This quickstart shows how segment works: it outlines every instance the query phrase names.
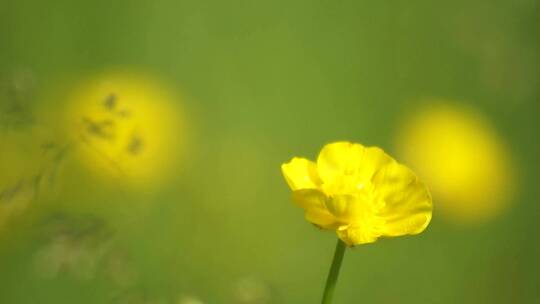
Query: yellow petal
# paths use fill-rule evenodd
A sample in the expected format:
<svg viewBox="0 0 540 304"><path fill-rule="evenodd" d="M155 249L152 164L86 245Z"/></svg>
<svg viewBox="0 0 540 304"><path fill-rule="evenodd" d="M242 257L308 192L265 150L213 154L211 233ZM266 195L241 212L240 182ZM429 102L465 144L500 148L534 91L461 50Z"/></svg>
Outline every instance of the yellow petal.
<svg viewBox="0 0 540 304"><path fill-rule="evenodd" d="M339 238L349 246L353 246L361 244L371 243L375 242L378 238L374 234L368 233L363 229L359 226L353 225L346 225L348 226L343 226L337 229L336 232Z"/></svg>
<svg viewBox="0 0 540 304"><path fill-rule="evenodd" d="M314 189L299 189L301 190L296 190L292 192L292 197L293 201L300 207L304 209L319 208L326 210L326 202L327 198L325 194L318 190Z"/></svg>
<svg viewBox="0 0 540 304"><path fill-rule="evenodd" d="M335 229L338 225L338 224L335 219L328 211L312 209L313 210L305 210L305 219L311 223L323 229Z"/></svg>
<svg viewBox="0 0 540 304"><path fill-rule="evenodd" d="M337 221L335 217L327 210L326 205L327 197L320 191L313 189L302 189L300 190L293 191L292 197L294 202L299 206L305 210L305 216L308 221L322 228L329 229L333 229L336 227Z"/></svg>
<svg viewBox="0 0 540 304"><path fill-rule="evenodd" d="M365 193L360 192L356 194L335 195L326 200L326 206L329 212L333 214L337 218L341 221L346 223L356 221L364 218L367 214L372 213L371 208L372 208L369 196Z"/></svg>
<svg viewBox="0 0 540 304"><path fill-rule="evenodd" d="M292 190L307 189L315 189L320 184L315 163L309 160L303 158L299 158L295 157L288 163L286 163L281 166L282 172L288 184Z"/></svg>
<svg viewBox="0 0 540 304"><path fill-rule="evenodd" d="M338 218L344 219L350 217L350 213L354 210L355 200L352 195L337 195L330 198L326 201L326 204L328 211Z"/></svg>
<svg viewBox="0 0 540 304"><path fill-rule="evenodd" d="M366 186L370 181L374 173L386 164L393 160L382 150L376 147L365 147L360 144L355 144L348 142L337 142L324 146L317 159L317 171L328 192L332 194L336 193L340 194L354 192Z"/></svg>
<svg viewBox="0 0 540 304"><path fill-rule="evenodd" d="M416 176L410 169L396 162L392 162L377 172L373 179L374 186L376 190L375 195L375 199L379 205L385 206L377 213L377 216L384 220L384 224L380 228L382 236L397 236L411 234L417 234L423 231L430 222L432 214L432 201L431 196L427 188Z"/></svg>

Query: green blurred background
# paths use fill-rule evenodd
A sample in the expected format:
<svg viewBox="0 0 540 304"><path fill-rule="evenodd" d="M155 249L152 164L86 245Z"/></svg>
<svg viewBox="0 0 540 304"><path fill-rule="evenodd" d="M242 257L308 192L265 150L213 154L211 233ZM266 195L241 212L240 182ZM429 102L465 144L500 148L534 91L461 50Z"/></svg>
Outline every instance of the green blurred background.
<svg viewBox="0 0 540 304"><path fill-rule="evenodd" d="M0 303L318 303L335 244L335 233L317 231L302 218L302 212L290 203L290 192L281 175L280 164L297 155L314 158L325 142L348 140L380 146L400 160L394 141L405 116L431 98L450 100L473 108L489 119L512 157L517 191L510 206L496 217L481 223L457 224L437 211L437 196L432 224L420 236L391 239L347 250L335 303L540 303L540 244L538 240L540 146L537 139L540 89L540 2L532 0L500 1L230 1L52 1L0 0L0 117L4 139L0 144L2 195L22 189L15 175L53 165L56 179L38 192L3 204L0 219ZM186 139L175 175L151 191L140 191L100 181L68 154L57 167L56 160L39 154L45 143L35 132L51 133L55 143L64 141L55 117L65 109L67 91L77 82L114 69L126 69L152 76L181 97L176 100L187 126L175 135ZM14 155L39 155L22 162L24 170L6 159Z"/></svg>

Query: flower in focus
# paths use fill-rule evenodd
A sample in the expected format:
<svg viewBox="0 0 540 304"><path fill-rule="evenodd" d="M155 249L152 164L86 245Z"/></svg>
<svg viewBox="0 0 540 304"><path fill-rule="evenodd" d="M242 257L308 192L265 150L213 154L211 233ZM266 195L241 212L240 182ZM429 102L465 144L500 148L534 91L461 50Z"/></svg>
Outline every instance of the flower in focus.
<svg viewBox="0 0 540 304"><path fill-rule="evenodd" d="M180 123L182 120L174 104L176 100L168 90L145 76L123 73L113 73L84 83L72 96L72 108L67 113L69 124L69 130L76 142L82 143L80 151L84 164L101 176L128 182L138 187L151 185L171 171L179 151L178 147L184 134L179 134L183 127Z"/></svg>
<svg viewBox="0 0 540 304"><path fill-rule="evenodd" d="M407 119L398 133L398 150L401 154L430 186L434 196L440 204L440 211L449 218L462 223L483 221L492 218L501 212L507 204L512 192L514 181L509 156L497 133L485 118L473 110L448 104L438 103L419 112Z"/></svg>
<svg viewBox="0 0 540 304"><path fill-rule="evenodd" d="M335 230L339 238L349 246L374 242L380 237L391 237L417 234L423 231L430 222L432 214L432 201L429 191L411 170L396 161L378 147L365 147L360 144L345 142L337 142L324 146L315 162L302 158L294 158L288 163L282 165L282 172L292 191L293 201L305 211L306 220L323 229Z"/></svg>

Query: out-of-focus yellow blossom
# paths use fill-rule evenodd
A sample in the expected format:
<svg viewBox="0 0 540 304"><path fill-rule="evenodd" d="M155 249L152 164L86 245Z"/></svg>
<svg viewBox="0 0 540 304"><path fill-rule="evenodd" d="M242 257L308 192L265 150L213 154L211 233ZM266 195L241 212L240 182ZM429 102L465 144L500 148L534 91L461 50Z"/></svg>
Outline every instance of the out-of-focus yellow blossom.
<svg viewBox="0 0 540 304"><path fill-rule="evenodd" d="M147 77L128 73L112 73L84 83L76 91L71 98L72 105L67 114L69 122L68 128L76 142L82 142L80 153L86 165L101 176L110 178L139 187L153 185L167 176L174 167L174 163L180 151L179 147L183 142L184 136L182 118L174 102L177 101L168 90Z"/></svg>
<svg viewBox="0 0 540 304"><path fill-rule="evenodd" d="M477 222L489 219L501 212L506 204L512 191L514 182L508 154L498 135L484 117L470 109L443 103L437 103L409 117L400 129L398 136L398 149L406 160L431 187L434 197L440 204L440 211L450 218L459 222Z"/></svg>
<svg viewBox="0 0 540 304"><path fill-rule="evenodd" d="M282 165L282 171L286 180L293 192L293 201L304 209L306 219L320 228L336 231L339 238L349 246L374 242L380 237L391 237L417 234L423 231L430 222L432 214L432 201L429 191L410 169L396 161L378 147L364 147L363 145L346 142L336 142L325 146L321 151L316 163L304 158L294 158L288 163Z"/></svg>

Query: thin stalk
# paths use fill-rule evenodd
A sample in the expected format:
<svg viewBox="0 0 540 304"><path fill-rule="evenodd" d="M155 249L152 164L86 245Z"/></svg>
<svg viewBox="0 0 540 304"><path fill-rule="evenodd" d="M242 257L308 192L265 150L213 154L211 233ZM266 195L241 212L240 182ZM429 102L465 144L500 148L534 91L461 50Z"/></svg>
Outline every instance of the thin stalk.
<svg viewBox="0 0 540 304"><path fill-rule="evenodd" d="M332 302L334 292L337 282L344 254L346 247L344 243L339 239L338 239L331 267L327 279L322 300L322 304L331 304Z"/></svg>

